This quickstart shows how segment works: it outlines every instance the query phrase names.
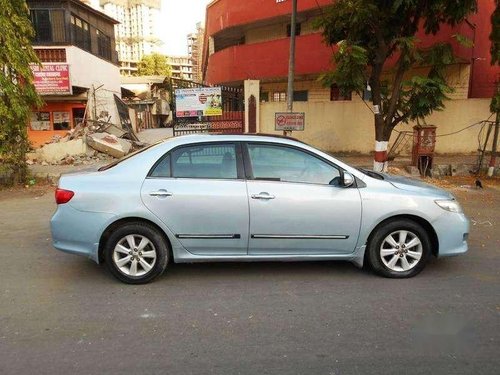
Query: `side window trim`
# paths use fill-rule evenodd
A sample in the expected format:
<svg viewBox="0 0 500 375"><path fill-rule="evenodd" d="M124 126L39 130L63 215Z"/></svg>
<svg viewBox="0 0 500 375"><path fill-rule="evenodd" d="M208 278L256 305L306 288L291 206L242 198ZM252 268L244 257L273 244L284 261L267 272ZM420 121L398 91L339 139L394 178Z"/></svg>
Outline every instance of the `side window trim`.
<svg viewBox="0 0 500 375"><path fill-rule="evenodd" d="M242 142L234 141L219 141L217 142L208 142L192 143L180 145L173 148L164 154L154 163L152 167L149 171L146 178L149 179L174 179L178 178L197 179L210 179L217 180L217 178L209 178L187 177L173 177L173 159L172 154L177 150L181 148L197 146L212 146L230 144L235 146L235 150L237 173L237 178L224 178L220 180L245 180L244 159L242 153ZM169 177L158 177L152 176L155 169L164 159L170 156L170 160Z"/></svg>
<svg viewBox="0 0 500 375"><path fill-rule="evenodd" d="M263 178L255 178L252 167L251 162L249 150L249 145L256 145L271 146L287 148L303 152L317 159L338 170L340 176L343 176L344 171L340 167L328 160L314 153L309 151L293 145L283 144L278 144L270 142L256 142L248 141L243 143L243 155L245 170L246 180L262 181L277 182L291 184L302 184L313 185L330 186L334 185L321 184L319 183L301 182L283 181L271 178L267 179Z"/></svg>

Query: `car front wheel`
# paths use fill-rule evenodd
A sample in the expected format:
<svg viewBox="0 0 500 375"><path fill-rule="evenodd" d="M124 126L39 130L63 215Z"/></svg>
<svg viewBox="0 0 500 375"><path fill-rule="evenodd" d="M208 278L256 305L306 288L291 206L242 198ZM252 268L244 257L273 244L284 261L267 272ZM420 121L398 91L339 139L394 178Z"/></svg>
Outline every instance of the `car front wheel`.
<svg viewBox="0 0 500 375"><path fill-rule="evenodd" d="M410 220L403 219L388 222L379 227L372 236L368 244L368 260L373 270L377 273L383 276L393 278L407 278L415 276L425 267L431 250L431 243L428 234L422 226Z"/></svg>
<svg viewBox="0 0 500 375"><path fill-rule="evenodd" d="M105 260L108 268L113 275L121 281L130 284L140 284L147 283L163 273L168 263L168 246L164 238L158 230L151 226L145 223L128 223L121 226L111 234L105 246Z"/></svg>

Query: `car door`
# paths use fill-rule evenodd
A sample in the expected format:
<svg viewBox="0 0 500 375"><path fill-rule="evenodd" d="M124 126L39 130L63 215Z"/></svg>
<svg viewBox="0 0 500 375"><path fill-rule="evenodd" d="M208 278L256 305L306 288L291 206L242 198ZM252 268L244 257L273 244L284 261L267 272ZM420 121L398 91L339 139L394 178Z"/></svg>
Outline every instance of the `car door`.
<svg viewBox="0 0 500 375"><path fill-rule="evenodd" d="M247 174L247 182L250 212L250 228L249 255L301 255L344 254L353 252L358 238L361 218L361 198L357 188L340 186L341 170L329 162L307 151L295 147L268 143L247 143L245 147L245 168L251 172Z"/></svg>
<svg viewBox="0 0 500 375"><path fill-rule="evenodd" d="M236 143L209 143L207 144L192 144L177 148L165 155L158 161L144 182L141 193L142 199L147 208L165 223L189 252L199 255L246 255L248 242L249 212L246 185L243 174L240 145Z"/></svg>

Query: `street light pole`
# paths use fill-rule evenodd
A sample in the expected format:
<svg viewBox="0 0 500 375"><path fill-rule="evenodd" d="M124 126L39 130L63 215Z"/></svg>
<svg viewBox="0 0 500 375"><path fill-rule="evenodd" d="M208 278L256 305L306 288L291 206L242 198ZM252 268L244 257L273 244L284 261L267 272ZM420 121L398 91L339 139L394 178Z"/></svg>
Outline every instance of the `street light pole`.
<svg viewBox="0 0 500 375"><path fill-rule="evenodd" d="M289 63L288 78L287 101L287 112L293 112L293 102L294 82L295 54L296 25L297 7L297 0L292 0L292 10L290 32L290 44ZM291 135L291 131L284 130L282 135Z"/></svg>

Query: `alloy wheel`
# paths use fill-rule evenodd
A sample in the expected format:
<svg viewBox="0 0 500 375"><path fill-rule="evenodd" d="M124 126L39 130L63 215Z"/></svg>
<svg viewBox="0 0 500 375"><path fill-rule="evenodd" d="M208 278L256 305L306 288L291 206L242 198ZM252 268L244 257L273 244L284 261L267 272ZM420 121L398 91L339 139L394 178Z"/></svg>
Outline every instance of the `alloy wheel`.
<svg viewBox="0 0 500 375"><path fill-rule="evenodd" d="M423 248L422 243L418 236L412 232L405 230L399 230L389 234L382 242L380 249L380 257L384 265L392 271L401 272L407 271L415 267L420 261L423 255Z"/></svg>
<svg viewBox="0 0 500 375"><path fill-rule="evenodd" d="M136 234L130 234L119 240L114 248L112 258L115 265L120 272L127 276L138 277L145 275L154 267L157 257L157 252L152 242L147 237Z"/></svg>

